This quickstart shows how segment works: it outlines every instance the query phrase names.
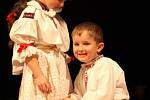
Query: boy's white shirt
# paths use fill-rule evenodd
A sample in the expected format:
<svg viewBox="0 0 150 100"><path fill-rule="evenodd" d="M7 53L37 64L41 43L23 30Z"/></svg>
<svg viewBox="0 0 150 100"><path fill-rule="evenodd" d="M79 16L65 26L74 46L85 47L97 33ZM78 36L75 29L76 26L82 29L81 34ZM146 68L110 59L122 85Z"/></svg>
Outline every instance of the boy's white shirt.
<svg viewBox="0 0 150 100"><path fill-rule="evenodd" d="M126 84L125 79L124 72L121 68L116 62L111 59L106 57L103 57L98 60L97 60L92 68L88 69L87 73L88 75L87 89L86 91L84 84L83 86L83 81L82 76L83 78L83 71L86 69L82 67L80 70L80 71L76 78L74 85L74 92L75 93L71 94L71 98L75 100L120 100L124 99L125 100L129 100L129 95Z"/></svg>

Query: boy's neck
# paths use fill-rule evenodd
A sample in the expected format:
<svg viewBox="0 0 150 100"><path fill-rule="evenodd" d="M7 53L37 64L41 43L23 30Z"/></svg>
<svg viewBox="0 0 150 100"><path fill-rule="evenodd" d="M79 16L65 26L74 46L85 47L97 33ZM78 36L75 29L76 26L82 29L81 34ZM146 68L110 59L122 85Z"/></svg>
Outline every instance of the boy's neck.
<svg viewBox="0 0 150 100"><path fill-rule="evenodd" d="M103 57L103 55L99 55L95 57L95 58L88 62L82 64L81 66L84 66L88 68L92 67L95 63L96 61L102 57Z"/></svg>

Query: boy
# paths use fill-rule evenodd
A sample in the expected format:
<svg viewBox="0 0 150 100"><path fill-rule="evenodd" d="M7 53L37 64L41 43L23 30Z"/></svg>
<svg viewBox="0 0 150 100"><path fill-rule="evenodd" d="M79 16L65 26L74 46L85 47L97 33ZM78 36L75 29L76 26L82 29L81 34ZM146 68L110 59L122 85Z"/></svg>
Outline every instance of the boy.
<svg viewBox="0 0 150 100"><path fill-rule="evenodd" d="M127 100L129 99L129 95L126 84L125 79L124 72L118 64L110 58L106 57L104 57L101 53L102 49L104 48L103 37L102 29L96 24L92 22L85 22L80 24L75 27L72 33L73 47L73 51L76 58L83 63L81 66L80 72L78 74L75 80L74 87L74 93L72 93L69 97L64 99L65 100Z"/></svg>

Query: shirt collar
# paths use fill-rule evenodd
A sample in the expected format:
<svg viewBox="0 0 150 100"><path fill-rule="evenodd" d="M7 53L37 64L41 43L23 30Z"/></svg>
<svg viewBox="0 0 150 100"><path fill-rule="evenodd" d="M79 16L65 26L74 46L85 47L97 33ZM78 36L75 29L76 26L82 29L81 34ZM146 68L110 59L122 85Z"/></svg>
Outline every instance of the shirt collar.
<svg viewBox="0 0 150 100"><path fill-rule="evenodd" d="M81 64L81 66L83 66L89 69L89 68L93 67L96 61L102 57L104 56L102 55L100 55L96 57L92 60L90 62Z"/></svg>
<svg viewBox="0 0 150 100"><path fill-rule="evenodd" d="M32 0L28 2L27 5L29 6L33 6L38 9L42 10L45 14L51 17L54 17L56 15L56 11L52 9L48 9L48 7L40 1L38 0Z"/></svg>
<svg viewBox="0 0 150 100"><path fill-rule="evenodd" d="M36 0L40 5L42 8L42 10L49 11L49 8L43 3L39 0Z"/></svg>

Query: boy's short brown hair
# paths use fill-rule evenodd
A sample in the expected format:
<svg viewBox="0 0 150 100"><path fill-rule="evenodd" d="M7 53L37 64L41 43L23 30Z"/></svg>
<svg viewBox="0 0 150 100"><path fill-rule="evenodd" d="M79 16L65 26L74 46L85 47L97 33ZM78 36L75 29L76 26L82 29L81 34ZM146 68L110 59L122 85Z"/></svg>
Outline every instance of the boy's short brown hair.
<svg viewBox="0 0 150 100"><path fill-rule="evenodd" d="M93 22L84 22L79 24L73 29L72 33L72 37L75 35L79 35L80 36L84 31L88 31L87 32L90 36L94 38L94 40L98 43L103 42L103 35L102 28L97 24Z"/></svg>

